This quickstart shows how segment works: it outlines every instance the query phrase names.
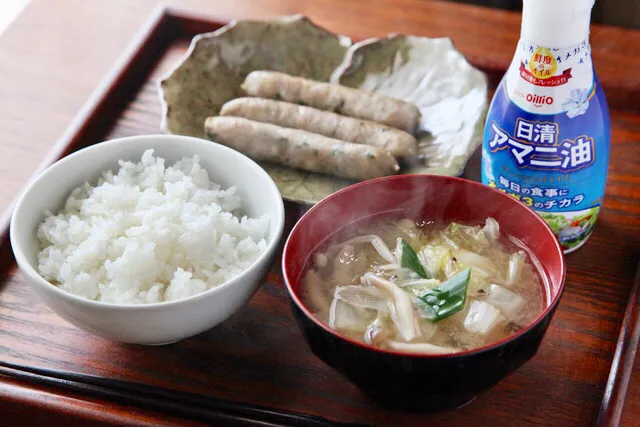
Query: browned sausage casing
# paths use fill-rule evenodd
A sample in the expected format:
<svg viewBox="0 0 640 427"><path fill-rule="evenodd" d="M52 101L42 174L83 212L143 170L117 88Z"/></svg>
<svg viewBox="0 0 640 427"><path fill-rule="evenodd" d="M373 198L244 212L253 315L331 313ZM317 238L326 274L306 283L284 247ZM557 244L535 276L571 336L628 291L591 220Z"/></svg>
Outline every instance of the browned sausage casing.
<svg viewBox="0 0 640 427"><path fill-rule="evenodd" d="M334 84L315 81L276 72L264 71L254 71L247 76L242 86L243 90L250 96L274 99L313 107L322 110L332 111L339 114L369 120L400 129L413 134L419 123L421 114L415 105L395 98Z"/></svg>
<svg viewBox="0 0 640 427"><path fill-rule="evenodd" d="M407 157L416 155L417 149L417 140L407 132L371 121L354 118L295 104L267 99L247 97L232 100L223 105L220 115L227 116L243 117L248 119L296 129L300 129L353 143L370 145L387 150L396 157Z"/></svg>
<svg viewBox="0 0 640 427"><path fill-rule="evenodd" d="M295 168L357 180L365 180L397 173L399 167L395 158L386 151L370 146L355 144L327 137L302 130L286 128L270 124L257 122L242 118L217 116L208 118L205 122L205 131L210 139L235 149L257 160L267 161Z"/></svg>

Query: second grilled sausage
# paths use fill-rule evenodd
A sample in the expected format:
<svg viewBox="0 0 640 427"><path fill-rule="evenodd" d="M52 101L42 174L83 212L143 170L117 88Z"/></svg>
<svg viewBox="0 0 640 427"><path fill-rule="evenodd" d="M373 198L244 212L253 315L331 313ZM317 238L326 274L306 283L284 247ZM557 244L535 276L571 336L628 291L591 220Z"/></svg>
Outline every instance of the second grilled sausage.
<svg viewBox="0 0 640 427"><path fill-rule="evenodd" d="M338 139L359 144L370 145L387 150L396 157L407 157L417 155L417 141L413 136L401 130L370 121L344 116L310 107L302 106L290 103L260 98L245 97L232 100L223 105L220 115L240 117L290 128L300 129Z"/></svg>
<svg viewBox="0 0 640 427"><path fill-rule="evenodd" d="M286 128L270 124L252 121L245 118L216 116L207 118L205 122L205 131L210 139L235 149L256 160L267 161L295 168L357 180L365 180L397 173L400 168L395 158L387 151L371 146L355 144L327 137L302 130Z"/></svg>
<svg viewBox="0 0 640 427"><path fill-rule="evenodd" d="M344 115L369 120L400 129L412 134L414 133L420 120L421 114L417 107L410 103L391 97L348 87L291 76L283 73L266 71L253 71L245 79L242 88L248 95L257 97L274 99L309 106L323 110L331 111Z"/></svg>

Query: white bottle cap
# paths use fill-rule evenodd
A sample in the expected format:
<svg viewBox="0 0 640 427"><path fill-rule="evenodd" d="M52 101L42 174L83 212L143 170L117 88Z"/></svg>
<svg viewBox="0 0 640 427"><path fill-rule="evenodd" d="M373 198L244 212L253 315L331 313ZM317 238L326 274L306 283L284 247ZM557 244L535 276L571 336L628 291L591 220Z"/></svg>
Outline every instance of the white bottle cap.
<svg viewBox="0 0 640 427"><path fill-rule="evenodd" d="M562 48L572 46L580 43L588 38L591 12L595 0L523 0L523 13L521 33L522 38L548 48Z"/></svg>

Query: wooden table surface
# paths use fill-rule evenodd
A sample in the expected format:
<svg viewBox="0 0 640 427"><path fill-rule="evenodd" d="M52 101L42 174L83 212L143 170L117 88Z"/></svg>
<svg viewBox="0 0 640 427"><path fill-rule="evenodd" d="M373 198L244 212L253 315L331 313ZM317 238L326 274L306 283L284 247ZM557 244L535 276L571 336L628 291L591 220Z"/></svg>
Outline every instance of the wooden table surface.
<svg viewBox="0 0 640 427"><path fill-rule="evenodd" d="M553 337L545 339L542 350L545 358L559 364L564 377L555 385L550 385L558 399L563 399L563 388L569 392L580 391L579 404L571 408L575 413L553 414L553 408L539 408L546 413L528 417L526 423L544 425L582 425L595 423L626 302L640 254L640 38L640 32L606 27L593 27L591 39L595 64L610 101L613 145L605 206L592 241L569 258L567 290L551 328ZM0 196L0 213L6 210L42 160L149 15L157 0L88 0L34 0L0 39ZM298 0L180 0L179 6L213 14L226 20L236 18L261 18L302 12L329 29L359 38L402 32L432 36L449 36L470 61L488 70L504 70L510 61L519 33L519 14L469 6L424 0L366 1L315 0L305 2ZM88 420L98 423L161 424L187 425L192 423L152 411L145 411L129 406L0 377L0 415L9 414L16 420L47 421L67 419L78 425ZM13 345L36 346L37 331L15 336L1 333L14 302L2 297L20 295L34 305L34 310L47 310L28 289L16 289L0 284L0 360L8 359ZM632 376L621 425L640 425L640 364L638 360ZM506 408L494 416L502 421L493 425L512 425L514 413ZM507 398L516 391L513 387L527 387L521 382L500 384L500 393ZM556 350L570 360L556 360L550 357ZM571 343L570 351L561 350L563 340ZM544 367L537 366L529 372L543 371ZM496 407L496 403L489 399L490 407Z"/></svg>

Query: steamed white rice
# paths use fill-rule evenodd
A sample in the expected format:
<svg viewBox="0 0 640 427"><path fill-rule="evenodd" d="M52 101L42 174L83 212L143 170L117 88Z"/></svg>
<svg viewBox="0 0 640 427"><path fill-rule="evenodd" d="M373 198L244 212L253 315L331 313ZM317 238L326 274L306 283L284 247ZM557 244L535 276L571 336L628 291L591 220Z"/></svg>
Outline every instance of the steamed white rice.
<svg viewBox="0 0 640 427"><path fill-rule="evenodd" d="M224 189L209 180L207 172L200 166L198 156L183 159L166 168L164 159L153 157L153 150L146 150L138 164L120 160L117 174L107 171L93 188L88 182L72 191L62 212L55 215L48 213L36 233L43 247L38 256L38 270L43 277L68 292L92 300L124 304L142 304L176 300L194 295L217 286L235 277L250 266L266 249L270 217L266 214L258 218L239 217L234 214L240 210L241 202L234 187Z"/></svg>

